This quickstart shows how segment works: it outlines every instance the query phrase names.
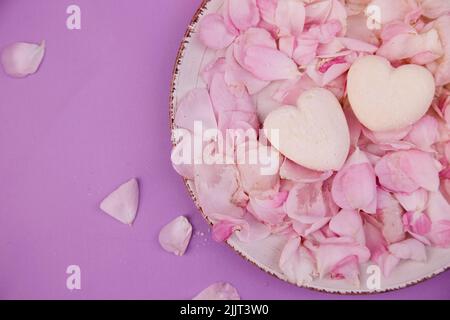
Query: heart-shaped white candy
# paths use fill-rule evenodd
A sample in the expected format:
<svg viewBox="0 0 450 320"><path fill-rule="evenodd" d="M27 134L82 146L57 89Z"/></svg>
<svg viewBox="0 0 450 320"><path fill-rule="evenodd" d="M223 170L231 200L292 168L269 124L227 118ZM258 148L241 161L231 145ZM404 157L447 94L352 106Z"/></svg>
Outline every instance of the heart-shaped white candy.
<svg viewBox="0 0 450 320"><path fill-rule="evenodd" d="M431 104L435 93L435 84L433 76L426 68L416 65L403 65L395 70L385 58L375 56L368 56L357 59L349 71L347 87L349 100L354 112L359 121L370 130L380 132L401 129L416 122L425 115Z"/></svg>
<svg viewBox="0 0 450 320"><path fill-rule="evenodd" d="M318 171L337 170L341 169L348 155L350 146L350 138L348 125L340 103L330 91L319 88L306 91L301 95L297 103L298 107L290 106L283 106L270 113L266 119L264 125L265 134L274 147L291 160L307 168Z"/></svg>

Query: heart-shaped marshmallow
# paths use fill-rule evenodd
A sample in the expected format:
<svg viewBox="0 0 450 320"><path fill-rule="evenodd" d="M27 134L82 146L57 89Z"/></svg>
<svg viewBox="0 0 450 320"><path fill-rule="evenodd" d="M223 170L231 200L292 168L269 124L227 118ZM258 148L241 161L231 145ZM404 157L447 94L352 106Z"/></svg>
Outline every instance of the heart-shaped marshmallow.
<svg viewBox="0 0 450 320"><path fill-rule="evenodd" d="M348 155L350 146L350 138L348 125L340 103L330 91L318 87L304 92L298 100L297 106L283 106L271 112L266 119L264 125L265 133L272 145L288 158L300 165L313 170L322 171L341 169Z"/></svg>
<svg viewBox="0 0 450 320"><path fill-rule="evenodd" d="M350 103L355 114L359 121L370 130L380 132L401 129L416 122L425 115L431 104L435 93L435 84L433 76L426 68L416 65L403 65L395 70L385 58L375 56L368 56L357 59L349 71L347 89Z"/></svg>

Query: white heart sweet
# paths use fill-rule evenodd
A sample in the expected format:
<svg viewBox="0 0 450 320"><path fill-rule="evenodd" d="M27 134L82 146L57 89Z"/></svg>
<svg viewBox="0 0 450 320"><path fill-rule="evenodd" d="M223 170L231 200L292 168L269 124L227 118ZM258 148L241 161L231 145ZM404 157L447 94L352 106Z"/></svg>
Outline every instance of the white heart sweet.
<svg viewBox="0 0 450 320"><path fill-rule="evenodd" d="M291 160L302 166L316 171L338 170L342 167L348 155L350 146L350 138L348 125L340 103L330 91L318 88L307 91L301 95L296 106L283 106L270 113L266 119L264 125L265 134L274 147Z"/></svg>
<svg viewBox="0 0 450 320"><path fill-rule="evenodd" d="M416 65L403 65L395 70L385 58L375 56L367 56L357 60L352 66L349 72L347 86L349 101L354 112L359 121L370 130L380 132L401 129L416 122L425 115L431 104L435 93L435 84L433 76L426 68Z"/></svg>

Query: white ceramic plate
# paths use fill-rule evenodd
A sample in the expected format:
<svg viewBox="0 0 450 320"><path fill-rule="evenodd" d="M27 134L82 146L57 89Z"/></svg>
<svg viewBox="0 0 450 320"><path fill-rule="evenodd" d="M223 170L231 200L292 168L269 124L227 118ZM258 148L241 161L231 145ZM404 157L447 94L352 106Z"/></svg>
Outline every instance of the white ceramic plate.
<svg viewBox="0 0 450 320"><path fill-rule="evenodd" d="M381 290L372 290L367 287L368 271L369 264L361 265L361 287L354 287L342 280L336 280L318 279L303 287L331 293L350 294L358 294L384 292L403 288L426 280L450 268L450 249L444 249L428 248L428 262L422 263L409 261L401 263L394 271L390 277L381 279ZM224 0L204 0L189 26L179 52L174 70L170 101L170 110L172 129L174 116L178 102L186 93L195 88L207 87L199 75L201 69L214 58L214 53L201 45L196 30L199 22L206 14L218 11L223 5ZM278 266L278 262L285 239L279 236L272 236L264 240L248 244L240 242L233 236L227 243L243 257L256 265L266 272L275 276L284 281L288 281ZM203 216L208 220L201 209L196 198L192 181L185 181L189 192Z"/></svg>

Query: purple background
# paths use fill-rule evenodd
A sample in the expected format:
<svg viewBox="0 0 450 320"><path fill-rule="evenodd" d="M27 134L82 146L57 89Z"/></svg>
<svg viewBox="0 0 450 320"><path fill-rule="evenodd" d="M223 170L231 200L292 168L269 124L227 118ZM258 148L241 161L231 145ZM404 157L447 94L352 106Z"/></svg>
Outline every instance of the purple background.
<svg viewBox="0 0 450 320"><path fill-rule="evenodd" d="M331 299L344 297L318 293L289 285L269 276L241 258L225 245L210 240L206 224L197 212L181 180L171 168L168 120L168 96L173 65L180 41L201 0L57 0L0 0L0 48L14 41L47 42L47 52L40 71L33 76L19 81L0 74L0 298L77 299L121 298L128 299L189 299L213 282L226 280L236 286L244 299ZM99 210L98 203L114 188L132 177L139 177L141 185L141 201L139 213L133 228L120 224ZM189 215L196 232L186 255L180 258L166 253L160 248L157 239L160 228L178 215ZM408 289L368 298L450 298L450 272ZM67 5L77 3L82 9L82 31L68 31L65 26ZM66 267L72 264L80 265L82 272L82 290L72 292L66 289Z"/></svg>

